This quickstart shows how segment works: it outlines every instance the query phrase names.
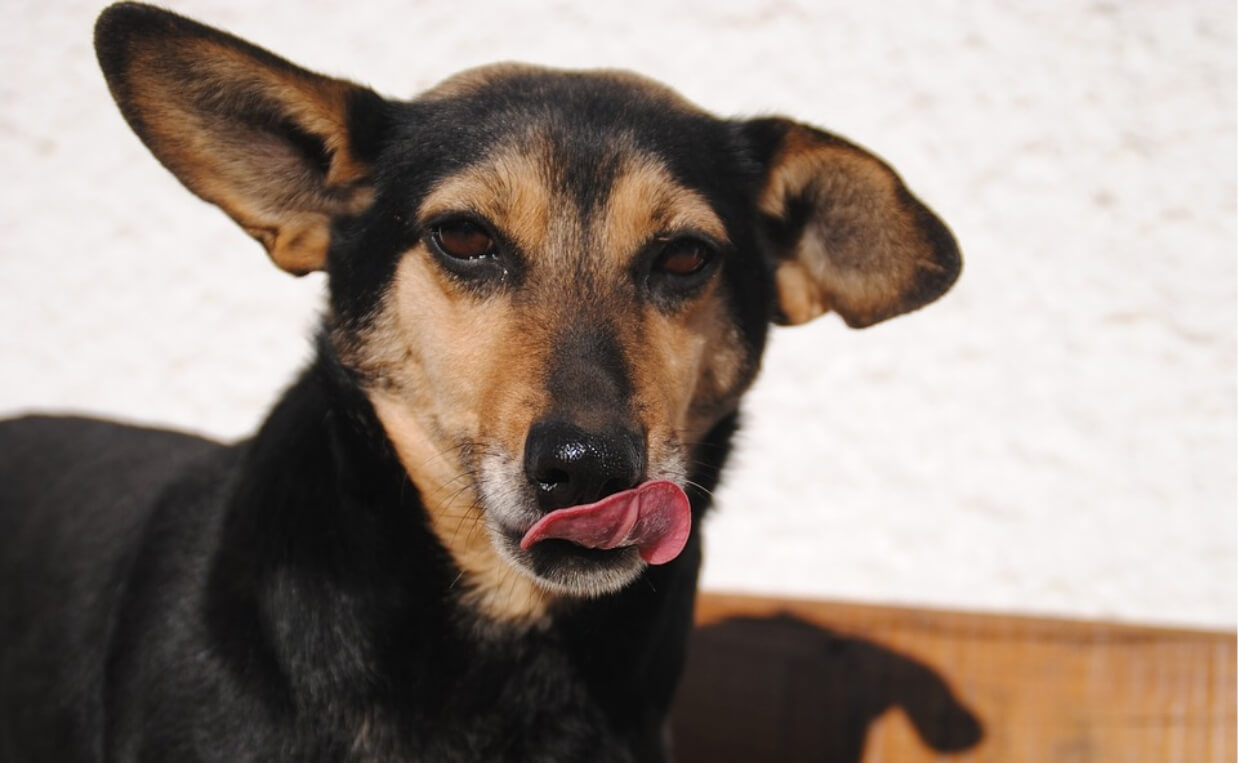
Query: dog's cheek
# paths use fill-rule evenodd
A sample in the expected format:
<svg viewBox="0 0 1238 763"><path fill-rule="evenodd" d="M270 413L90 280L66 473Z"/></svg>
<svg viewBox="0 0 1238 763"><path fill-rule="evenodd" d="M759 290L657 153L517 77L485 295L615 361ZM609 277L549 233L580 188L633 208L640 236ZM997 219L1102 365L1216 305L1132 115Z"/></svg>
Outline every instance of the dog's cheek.
<svg viewBox="0 0 1238 763"><path fill-rule="evenodd" d="M544 616L548 598L540 588L516 572L491 543L488 519L480 501L477 466L494 449L482 425L498 416L490 406L503 385L519 386L520 347L511 308L503 299L482 300L453 292L416 249L399 264L394 284L374 325L381 326L382 340L372 339L374 346L381 346L393 382L370 396L413 482L420 488L431 528L465 575L459 588L465 604L495 621L530 623Z"/></svg>
<svg viewBox="0 0 1238 763"><path fill-rule="evenodd" d="M506 338L503 328L509 324L510 316L506 301L499 299L479 299L452 287L449 277L437 271L424 252L415 251L406 257L397 269L394 308L400 344L406 349L404 368L406 390L426 399L417 401L433 414L441 431L458 442L475 442L479 433L479 414L487 391L488 371Z"/></svg>
<svg viewBox="0 0 1238 763"><path fill-rule="evenodd" d="M687 317L687 321L678 327L678 332L684 336L679 345L694 347L698 353L693 376L681 389L685 395L678 425L685 443L696 443L723 417L733 411L751 379L751 364L741 334L723 300L716 292L707 295Z"/></svg>
<svg viewBox="0 0 1238 763"><path fill-rule="evenodd" d="M397 274L397 305L399 332L408 349L404 363L406 397L421 411L431 412L438 451L457 455L459 472L472 472L470 483L477 489L488 479L502 481L503 506L520 507L519 488L524 487L522 459L525 436L536 414L546 407L545 369L552 344L548 322L516 307L505 293L481 298L453 288L426 258L409 257ZM495 463L502 464L496 476ZM487 508L499 508L487 501Z"/></svg>
<svg viewBox="0 0 1238 763"><path fill-rule="evenodd" d="M711 292L687 307L679 314L667 315L651 309L645 318L639 346L627 348L635 369L637 407L648 433L651 469L656 469L660 461L668 464L681 463L687 458L687 450L702 437L723 413L742 377L743 356L733 325Z"/></svg>

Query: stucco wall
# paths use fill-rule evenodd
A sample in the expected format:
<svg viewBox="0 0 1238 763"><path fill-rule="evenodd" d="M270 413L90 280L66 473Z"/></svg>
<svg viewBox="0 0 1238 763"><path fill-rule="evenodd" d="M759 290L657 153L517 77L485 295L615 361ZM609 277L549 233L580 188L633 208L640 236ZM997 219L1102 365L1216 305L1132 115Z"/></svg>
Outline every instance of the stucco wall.
<svg viewBox="0 0 1238 763"><path fill-rule="evenodd" d="M747 406L749 425L707 532L706 586L868 600L1226 626L1235 625L1235 11L1233 2L806 2L566 3L193 0L171 6L259 42L309 67L362 80L389 94L408 95L461 68L497 59L635 69L669 82L690 98L720 113L787 113L844 134L882 154L951 225L964 247L967 267L957 290L924 312L856 333L832 317L777 333L762 377ZM130 134L111 104L88 47L96 3L8 1L0 37L0 412L69 408L234 437L250 431L308 353L307 334L321 302L322 281L282 276L228 219L187 195Z"/></svg>

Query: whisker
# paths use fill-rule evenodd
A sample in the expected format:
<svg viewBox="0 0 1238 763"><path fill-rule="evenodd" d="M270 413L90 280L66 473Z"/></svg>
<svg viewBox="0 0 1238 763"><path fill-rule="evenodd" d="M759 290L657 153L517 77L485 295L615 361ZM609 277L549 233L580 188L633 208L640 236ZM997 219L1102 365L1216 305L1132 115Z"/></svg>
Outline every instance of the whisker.
<svg viewBox="0 0 1238 763"><path fill-rule="evenodd" d="M710 498L714 498L714 492L710 490L700 483L687 479L683 480L687 486L691 486Z"/></svg>

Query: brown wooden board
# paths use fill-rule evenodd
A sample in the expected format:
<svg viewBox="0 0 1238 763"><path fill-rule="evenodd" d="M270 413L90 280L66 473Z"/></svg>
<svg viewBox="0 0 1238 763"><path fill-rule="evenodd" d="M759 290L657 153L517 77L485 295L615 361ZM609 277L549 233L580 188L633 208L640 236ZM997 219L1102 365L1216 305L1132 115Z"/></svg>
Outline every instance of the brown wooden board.
<svg viewBox="0 0 1238 763"><path fill-rule="evenodd" d="M1003 763L1235 763L1236 634L1085 622L703 593L698 602L697 627L674 717L675 750L680 763L724 763L731 761L842 763L913 763L917 761L999 761Z"/></svg>

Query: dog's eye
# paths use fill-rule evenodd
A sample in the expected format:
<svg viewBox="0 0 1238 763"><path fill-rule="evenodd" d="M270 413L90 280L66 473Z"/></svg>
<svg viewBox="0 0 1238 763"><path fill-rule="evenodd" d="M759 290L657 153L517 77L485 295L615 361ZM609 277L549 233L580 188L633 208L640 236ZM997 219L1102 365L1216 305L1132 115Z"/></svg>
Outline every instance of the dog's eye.
<svg viewBox="0 0 1238 763"><path fill-rule="evenodd" d="M444 255L461 260L473 260L495 256L495 242L489 233L478 224L465 220L458 220L439 224L431 229L432 240Z"/></svg>
<svg viewBox="0 0 1238 763"><path fill-rule="evenodd" d="M713 252L704 242L689 238L681 238L669 242L661 251L654 263L654 270L671 276L688 277L700 272L712 260Z"/></svg>

